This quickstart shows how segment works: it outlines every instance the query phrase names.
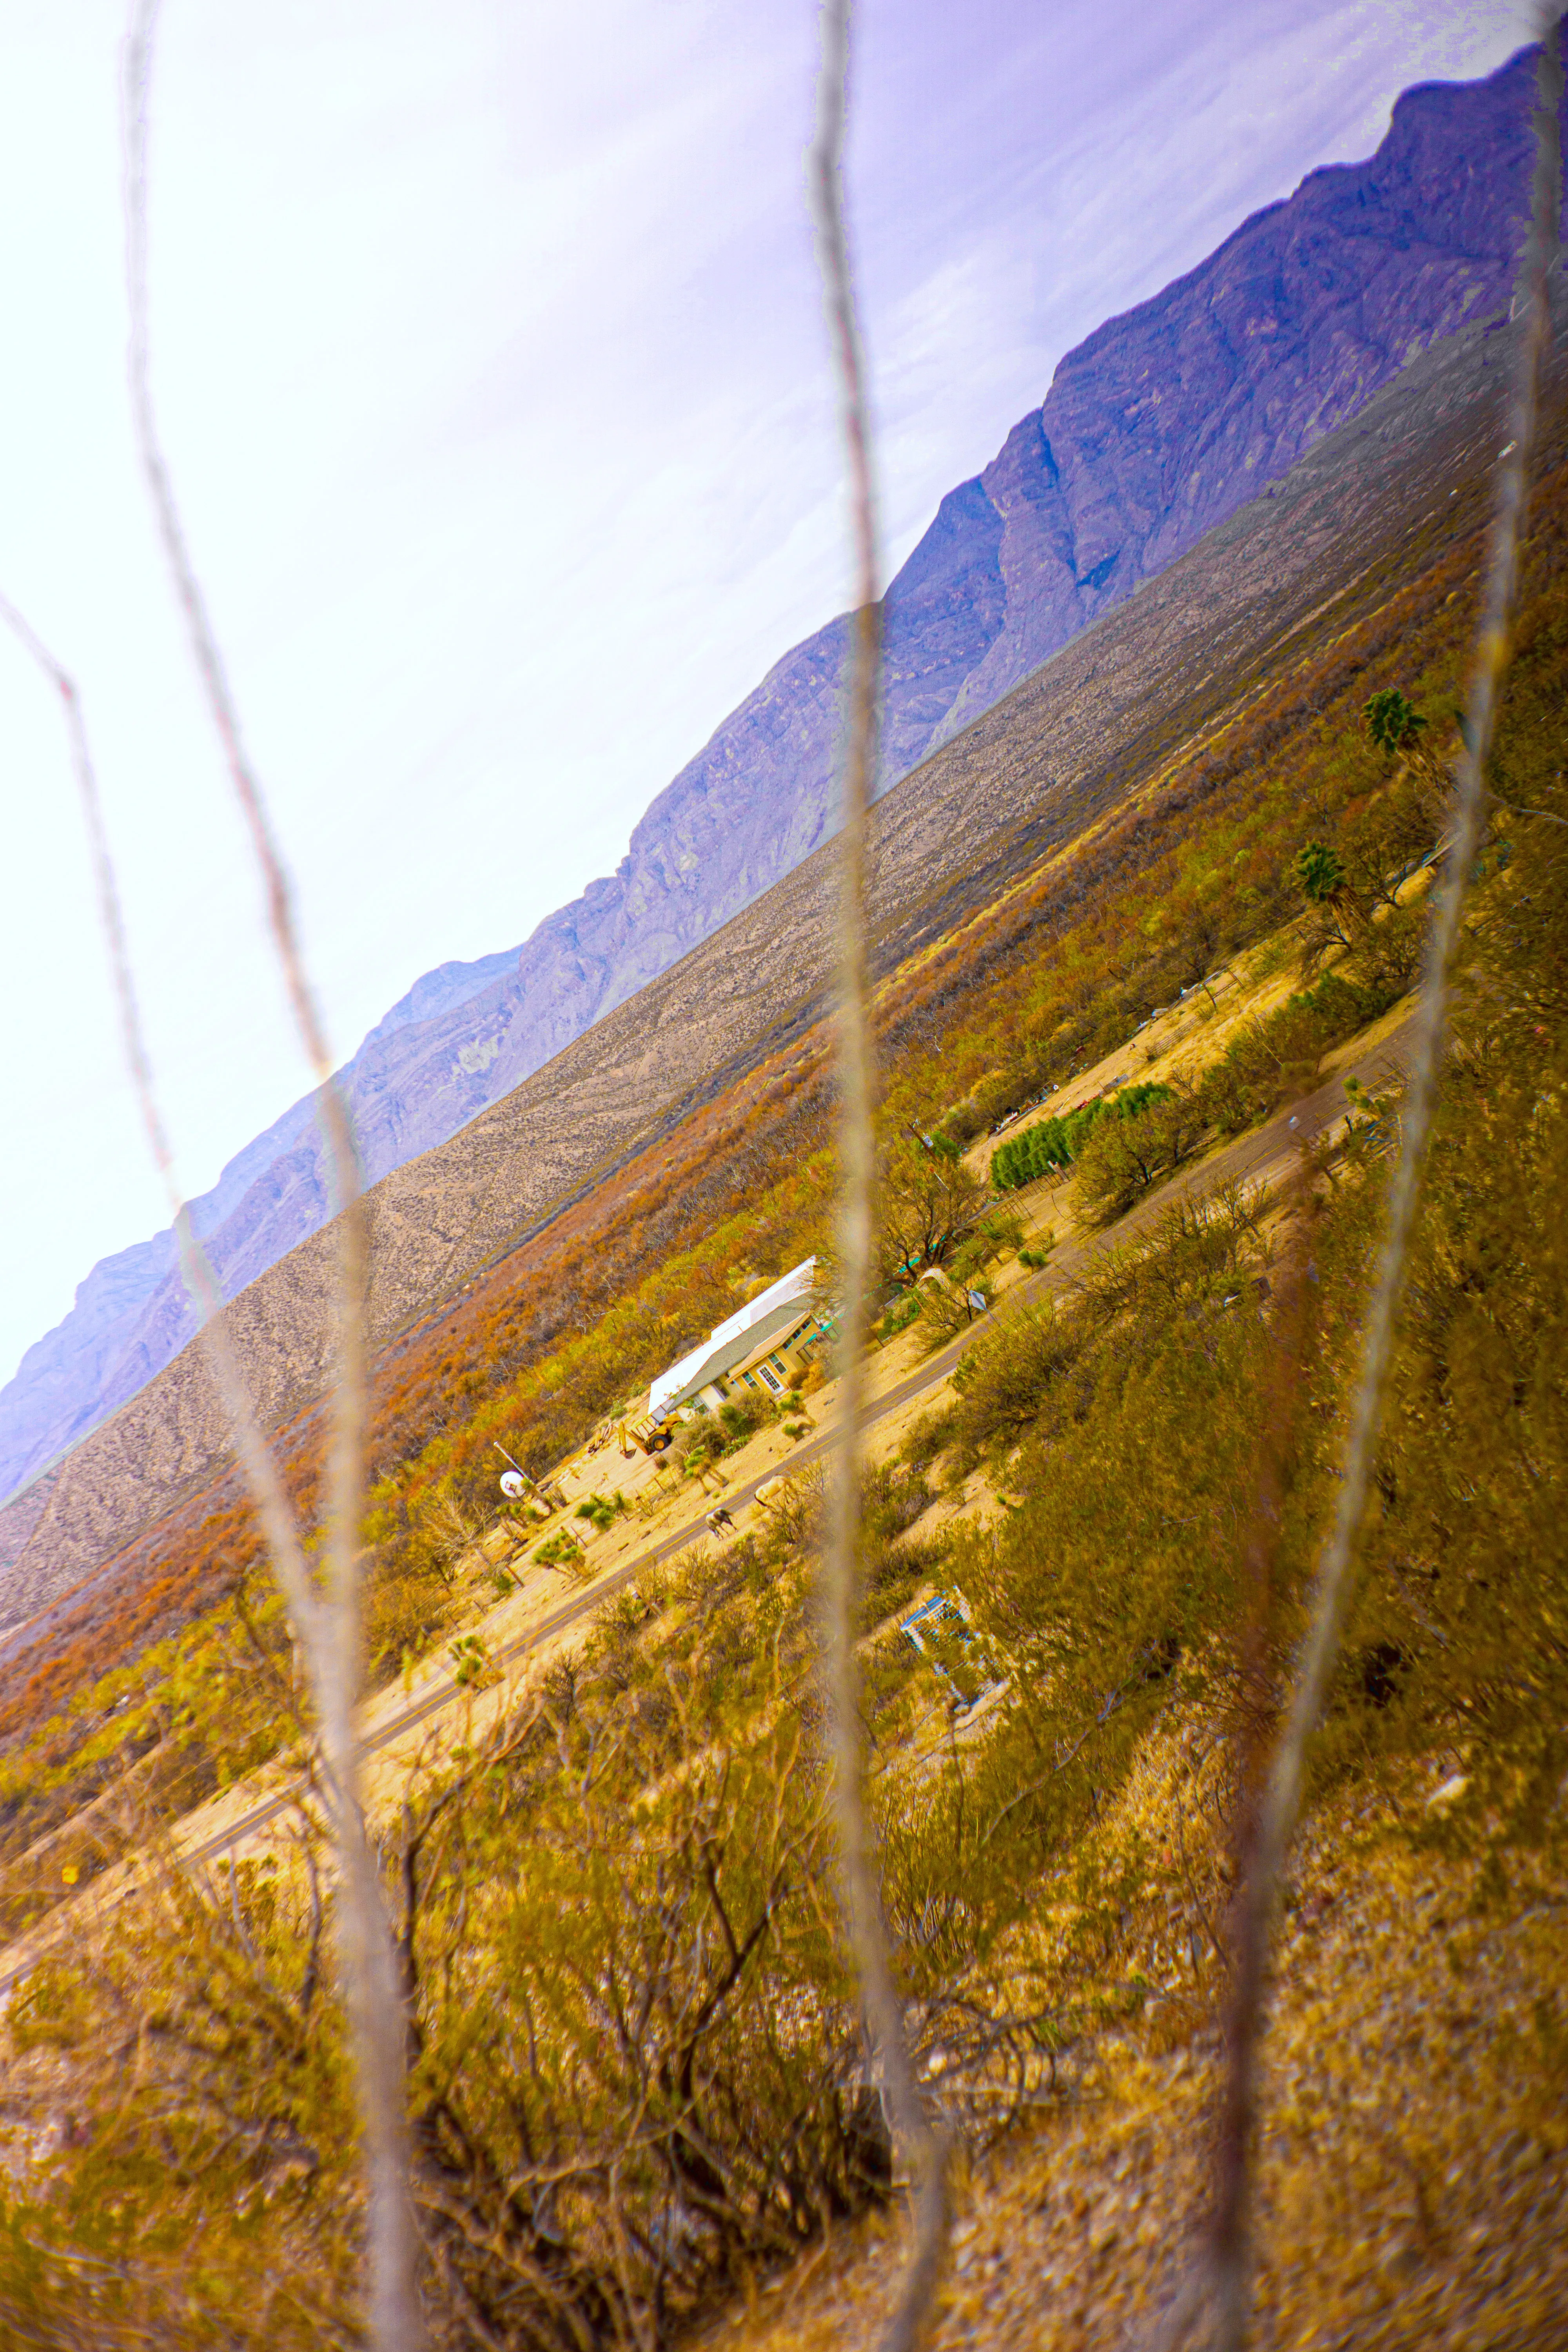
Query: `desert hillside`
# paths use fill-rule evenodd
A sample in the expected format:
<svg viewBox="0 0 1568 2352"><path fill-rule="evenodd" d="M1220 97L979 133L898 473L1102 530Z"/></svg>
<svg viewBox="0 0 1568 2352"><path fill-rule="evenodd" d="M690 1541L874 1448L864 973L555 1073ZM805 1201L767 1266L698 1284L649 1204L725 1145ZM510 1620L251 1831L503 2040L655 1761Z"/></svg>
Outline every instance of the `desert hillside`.
<svg viewBox="0 0 1568 2352"><path fill-rule="evenodd" d="M1506 339L1477 327L1451 338L1405 370L1355 422L1321 441L1290 474L1062 651L887 794L875 810L873 916L879 968L889 974L1036 866L1163 777L1178 755L1197 768L1205 726L1230 709L1229 681L1308 655L1385 595L1391 573L1436 562L1475 520L1475 457L1492 425ZM384 1179L373 1191L370 1331L380 1348L453 1297L689 1111L805 1034L817 1017L832 862L826 848L452 1139ZM226 1426L196 1347L189 1347L139 1395L0 1515L5 1619L23 1621L98 1569L212 1476L226 1452ZM332 1234L326 1227L262 1274L227 1312L268 1425L291 1419L321 1394L330 1370Z"/></svg>
<svg viewBox="0 0 1568 2352"><path fill-rule="evenodd" d="M1528 192L1530 60L1521 55L1485 82L1409 90L1373 157L1314 173L1290 197L1246 222L1202 265L1066 355L1039 409L1021 420L988 468L952 492L887 593L882 782L889 785L952 738L1079 632L1120 604L1347 420L1430 343L1506 311ZM343 1073L368 1174L379 1179L452 1136L808 860L832 828L833 767L847 631L842 617L786 655L645 814L621 866L511 951L425 975L365 1039ZM0 1496L23 1485L173 1360L194 1328L167 1233L93 1269L65 1322L37 1343L0 1397ZM194 1212L227 1296L233 1297L327 1219L330 1195L310 1101L300 1101L239 1155ZM994 811L976 810L976 842L989 839Z"/></svg>
<svg viewBox="0 0 1568 2352"><path fill-rule="evenodd" d="M1037 438L953 499L893 600L888 789L874 794L875 629L865 607L845 759L848 858L813 835L698 937L653 929L671 952L369 1192L365 1379L334 1365L334 1227L301 1234L221 1311L266 1424L237 1464L202 1343L167 1325L145 1384L0 1511L0 2345L40 2352L1557 2352L1568 2327L1568 293L1561 267L1560 26L1479 90L1410 92L1373 163L1320 173L1060 370ZM866 577L872 537L840 176L847 15L827 7L817 186ZM1495 264L1521 236L1503 149L1537 73L1535 204L1510 314L1488 315ZM392 1057L462 1004L449 972L383 1024ZM1399 343L1415 281L1451 331ZM1509 133L1472 152L1460 132L1489 107Z"/></svg>

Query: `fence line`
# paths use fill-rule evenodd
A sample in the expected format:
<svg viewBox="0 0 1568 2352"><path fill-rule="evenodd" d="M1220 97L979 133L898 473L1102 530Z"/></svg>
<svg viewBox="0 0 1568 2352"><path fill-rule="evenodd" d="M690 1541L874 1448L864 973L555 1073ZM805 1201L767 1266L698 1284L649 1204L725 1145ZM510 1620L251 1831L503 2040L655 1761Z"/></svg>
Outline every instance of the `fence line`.
<svg viewBox="0 0 1568 2352"><path fill-rule="evenodd" d="M317 1082L317 1110L331 1177L338 1236L337 1345L327 1486L327 1590L318 1598L276 1471L252 1415L236 1418L242 1453L308 1667L331 1811L340 1878L338 1924L340 1970L353 2042L369 2196L370 2328L377 2352L418 2352L425 2341L417 2280L417 2237L412 2203L405 2082L408 2030L395 1952L358 1791L359 1749L353 1717L361 1665L359 1602L368 1408L363 1300L368 1260L363 1180L352 1125L300 947L292 890L259 782L248 760L221 650L184 534L155 422L149 378L147 182L148 96L160 0L140 0L122 57L125 257L130 320L128 376L135 443L197 670L263 883L268 921L296 1025ZM227 1348L215 1298L206 1297L207 1330Z"/></svg>
<svg viewBox="0 0 1568 2352"><path fill-rule="evenodd" d="M1559 122L1563 87L1558 11L1549 6L1537 20L1540 44L1531 221L1521 273L1523 311L1493 524L1482 614L1476 641L1449 832L1451 844L1438 892L1412 1035L1399 1154L1343 1452L1335 1517L1317 1572L1298 1676L1261 1802L1250 1864L1239 1898L1226 2109L1240 2157L1222 2173L1214 2222L1212 2288L1220 2352L1239 2352L1247 2336L1250 2301L1249 2216L1256 2157L1257 2061L1268 1953L1279 1882L1299 1813L1306 1751L1322 1708L1336 1660L1358 1535L1366 1506L1404 1271L1415 1219L1437 1090L1451 970L1482 821L1487 764L1509 646L1543 358L1550 334L1550 276L1558 248L1562 181Z"/></svg>
<svg viewBox="0 0 1568 2352"><path fill-rule="evenodd" d="M905 2352L924 2335L945 2256L947 2235L947 2147L926 2115L911 2064L889 1946L864 1801L864 1759L855 1657L855 1628L859 1590L861 1437L875 1203L874 1070L865 919L867 826L875 767L881 629L879 532L865 370L843 196L843 146L848 88L850 0L825 0L816 140L810 156L810 186L847 459L855 584L844 744L837 921L837 1049L841 1170L838 1226L843 1289L839 1436L833 1455L822 1572L823 1639L834 1793L841 1856L843 1906L868 2038L889 2119L914 2188L913 2243L883 2352Z"/></svg>

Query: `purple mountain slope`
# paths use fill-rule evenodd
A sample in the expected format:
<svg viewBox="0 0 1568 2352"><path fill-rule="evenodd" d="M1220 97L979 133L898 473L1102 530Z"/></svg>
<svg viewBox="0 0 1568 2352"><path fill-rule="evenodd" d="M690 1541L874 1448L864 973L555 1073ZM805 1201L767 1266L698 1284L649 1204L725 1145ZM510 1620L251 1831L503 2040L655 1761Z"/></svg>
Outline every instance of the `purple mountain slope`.
<svg viewBox="0 0 1568 2352"><path fill-rule="evenodd" d="M888 593L881 783L886 787L996 700L1077 632L1278 477L1436 338L1507 310L1528 203L1534 54L1525 52L1483 83L1419 87L1400 98L1384 142L1368 162L1314 172L1289 198L1251 217L1200 268L1096 332L1061 362L1042 407L1020 421L984 473L951 492ZM542 922L521 950L427 973L367 1036L344 1072L372 1180L448 1137L800 863L829 828L846 622L840 617L788 653L647 811L616 872ZM191 1336L167 1234L96 1266L64 1322L30 1349L0 1399L0 1499L9 1495L144 1383ZM230 1297L323 1222L330 1206L310 1104L300 1102L237 1158L195 1209Z"/></svg>

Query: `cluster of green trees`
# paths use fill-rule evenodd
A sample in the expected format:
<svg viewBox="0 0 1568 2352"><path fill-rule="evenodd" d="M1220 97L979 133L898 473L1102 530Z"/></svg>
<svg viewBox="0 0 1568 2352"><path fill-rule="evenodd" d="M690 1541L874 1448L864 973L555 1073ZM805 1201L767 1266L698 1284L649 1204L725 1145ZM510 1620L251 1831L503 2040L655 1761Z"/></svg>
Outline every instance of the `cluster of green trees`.
<svg viewBox="0 0 1568 2352"><path fill-rule="evenodd" d="M1235 1135L1271 1115L1279 1106L1311 1087L1325 1055L1363 1030L1395 1000L1389 984L1360 984L1334 971L1240 1030L1193 1083L1143 1084L1097 1099L1073 1114L1040 1123L999 1148L992 1162L993 1180L1001 1190L1022 1186L1055 1167L1073 1167L1086 1208L1103 1222L1110 1222L1189 1159L1205 1137Z"/></svg>
<svg viewBox="0 0 1568 2352"><path fill-rule="evenodd" d="M1026 1129L999 1146L991 1161L991 1180L998 1191L1016 1189L1055 1170L1066 1170L1077 1159L1083 1141L1103 1117L1131 1118L1152 1104L1169 1100L1170 1087L1157 1082L1143 1082L1100 1097L1066 1114L1055 1115Z"/></svg>
<svg viewBox="0 0 1568 2352"><path fill-rule="evenodd" d="M1374 693L1363 709L1366 738L1384 757L1390 771L1382 786L1340 829L1337 845L1313 839L1293 859L1291 876L1310 912L1301 961L1310 972L1335 953L1337 967L1261 1021L1250 1023L1191 1088L1144 1084L1037 1123L999 1147L992 1161L992 1181L1000 1189L1014 1189L1077 1162L1084 1197L1093 1211L1109 1221L1184 1161L1205 1133L1234 1134L1310 1083L1324 1054L1377 1016L1414 982L1426 930L1422 909L1406 904L1401 893L1412 872L1432 856L1444 782L1422 740L1429 722L1399 688Z"/></svg>

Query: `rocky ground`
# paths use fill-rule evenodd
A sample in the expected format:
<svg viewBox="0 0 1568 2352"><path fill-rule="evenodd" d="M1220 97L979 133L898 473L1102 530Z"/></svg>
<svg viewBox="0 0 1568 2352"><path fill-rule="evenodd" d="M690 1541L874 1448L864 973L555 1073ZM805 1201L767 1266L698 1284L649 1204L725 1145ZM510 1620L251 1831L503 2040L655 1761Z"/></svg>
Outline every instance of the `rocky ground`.
<svg viewBox="0 0 1568 2352"><path fill-rule="evenodd" d="M1568 1885L1522 1871L1509 1899L1482 1895L1479 1872L1413 1858L1388 1817L1321 1829L1296 1873L1300 1906L1281 1939L1265 2083L1254 2344L1263 2352L1420 2347L1423 2352L1542 2352L1568 2342L1568 1972L1563 1935ZM1076 2095L961 2167L951 2252L931 2340L932 2352L1027 2347L1030 2352L1131 2352L1170 2342L1169 2319L1201 2256L1220 2063L1213 1963L1156 2006L1143 2026L1107 2039ZM899 2279L903 2239L896 2219L882 2217L826 2243L792 2272L754 2284L746 2305L704 2336L704 2352L818 2352L876 2341Z"/></svg>

